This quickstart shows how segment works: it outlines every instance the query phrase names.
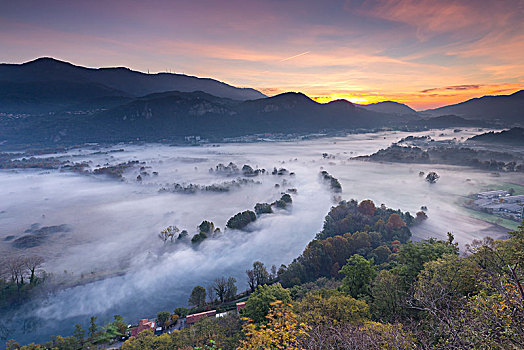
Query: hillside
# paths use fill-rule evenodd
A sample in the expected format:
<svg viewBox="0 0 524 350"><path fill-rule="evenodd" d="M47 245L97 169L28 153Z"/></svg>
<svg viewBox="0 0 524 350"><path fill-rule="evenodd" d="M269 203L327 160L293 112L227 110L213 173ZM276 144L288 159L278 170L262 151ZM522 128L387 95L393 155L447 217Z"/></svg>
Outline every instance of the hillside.
<svg viewBox="0 0 524 350"><path fill-rule="evenodd" d="M504 123L522 125L524 124L524 116L522 111L524 110L524 89L510 95L490 96L485 96L468 100L464 102L439 108L426 110L420 113L429 116L454 115L469 119L495 120Z"/></svg>
<svg viewBox="0 0 524 350"><path fill-rule="evenodd" d="M120 67L116 68L88 68L49 58L40 58L33 61L21 64L0 64L0 112L39 114L60 111L64 109L74 109L79 102L87 102L111 96L128 97L138 97L153 93L169 91L180 91L184 92L203 91L216 96L238 100L256 99L266 97L261 93L251 88L237 88L216 80L177 74L167 73L147 74ZM101 103L102 107L111 107L111 104ZM93 107L88 103L85 108Z"/></svg>
<svg viewBox="0 0 524 350"><path fill-rule="evenodd" d="M509 145L513 145L524 146L524 128L517 127L507 130L499 132L490 132L479 135L473 137L468 139L468 141L486 143L504 144Z"/></svg>
<svg viewBox="0 0 524 350"><path fill-rule="evenodd" d="M169 140L174 141L182 140L184 136L197 135L214 140L230 137L261 133L304 133L324 131L335 131L389 127L403 127L410 121L417 120L417 116L400 116L378 113L358 108L346 101L335 101L325 104L317 103L301 93L286 93L271 97L250 101L239 101L226 98L222 98L199 91L197 92L170 92L153 94L129 100L124 103L108 109L80 115L67 113L53 115L31 116L18 118L0 117L0 140L10 144L38 143L45 144L71 144L87 142L117 142L134 140L151 141Z"/></svg>

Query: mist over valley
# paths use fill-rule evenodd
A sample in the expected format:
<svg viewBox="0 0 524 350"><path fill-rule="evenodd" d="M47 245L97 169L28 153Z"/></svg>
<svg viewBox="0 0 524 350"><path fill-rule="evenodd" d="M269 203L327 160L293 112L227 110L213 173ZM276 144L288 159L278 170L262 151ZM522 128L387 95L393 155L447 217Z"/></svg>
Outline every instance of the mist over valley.
<svg viewBox="0 0 524 350"><path fill-rule="evenodd" d="M429 136L437 140L465 139L480 133L476 128L456 132L449 129L419 133L383 132L307 141L236 144L213 144L197 147L153 144L74 148L61 153L36 156L37 159L54 158L65 164L83 163L86 167L76 172L63 165L58 169L8 169L0 171L2 206L0 210L1 254L38 254L46 259L42 267L48 273L51 289L2 317L3 337L41 341L95 315L101 320L109 320L113 314L118 313L131 320L150 315L157 310L186 305L189 292L194 285L211 283L217 276L230 275L239 280L239 288L245 288L244 270L258 259L268 266L289 264L322 228L324 216L339 199L366 199L414 214L423 206L427 207L428 219L412 228L413 239L444 238L451 231L461 245L486 236L503 237L508 230L471 217L460 205L461 197L505 183L518 183L523 180L517 173L501 173L497 175L467 167L432 164L407 164L367 162L351 158L371 154L407 136ZM271 203L287 192L292 194L292 204L284 209L276 208L272 214L263 214L244 230L225 229L228 219L239 212L253 209L256 203ZM204 220L212 221L222 231L198 244L192 244L190 238L199 232L196 227ZM170 224L188 232L188 238L164 242L157 235ZM318 176L323 169L338 179L342 187L342 193L333 192ZM435 171L441 176L437 184L430 184L418 175L420 171ZM123 164L132 164L116 175L94 170L114 167ZM50 232L27 246L15 244L23 237L41 237L46 228ZM247 176L241 170L244 164L266 172ZM238 166L235 171L221 170L231 162ZM280 175L272 174L274 168L287 170ZM173 191L174 183L187 190Z"/></svg>

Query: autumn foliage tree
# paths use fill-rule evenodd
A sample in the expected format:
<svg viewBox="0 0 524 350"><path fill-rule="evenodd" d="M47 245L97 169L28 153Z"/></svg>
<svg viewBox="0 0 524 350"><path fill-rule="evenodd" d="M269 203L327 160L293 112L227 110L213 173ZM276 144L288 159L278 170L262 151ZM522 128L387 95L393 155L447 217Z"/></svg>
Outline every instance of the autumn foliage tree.
<svg viewBox="0 0 524 350"><path fill-rule="evenodd" d="M390 215L387 222L386 227L389 230L396 230L401 228L402 227L406 226L405 222L402 219L397 213L394 213Z"/></svg>
<svg viewBox="0 0 524 350"><path fill-rule="evenodd" d="M369 200L363 200L358 206L358 212L364 215L369 216L373 216L375 212L376 208L373 201Z"/></svg>
<svg viewBox="0 0 524 350"><path fill-rule="evenodd" d="M243 328L247 338L240 343L239 350L264 349L304 349L307 343L309 326L298 321L297 316L291 309L291 305L283 303L282 301L276 301L270 304L271 308L267 316L267 323L258 327L252 323L245 324Z"/></svg>

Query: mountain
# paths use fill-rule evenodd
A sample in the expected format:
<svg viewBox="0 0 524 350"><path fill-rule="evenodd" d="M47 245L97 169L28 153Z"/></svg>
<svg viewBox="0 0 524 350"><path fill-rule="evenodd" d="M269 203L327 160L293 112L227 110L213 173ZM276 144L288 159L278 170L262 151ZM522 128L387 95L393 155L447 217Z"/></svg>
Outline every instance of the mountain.
<svg viewBox="0 0 524 350"><path fill-rule="evenodd" d="M374 103L365 105L355 104L357 106L371 111L389 114L404 115L417 114L417 112L407 105L400 103L392 101L384 101L382 102Z"/></svg>
<svg viewBox="0 0 524 350"><path fill-rule="evenodd" d="M230 136L271 132L276 133L317 132L321 130L335 130L359 128L374 128L393 125L401 125L405 118L387 116L357 108L349 102L343 100L322 104L318 103L301 93L288 92L267 98L243 102L220 98L201 92L184 93L180 92L149 95L126 104L94 115L92 125L98 124L112 127L115 133L124 131L130 135L140 134L144 137L202 135L207 137Z"/></svg>
<svg viewBox="0 0 524 350"><path fill-rule="evenodd" d="M86 68L50 58L40 58L33 61L21 64L0 64L0 112L28 113L32 114L54 112L73 108L79 104L91 101L97 106L112 107L107 101L107 97L119 97L124 101L130 97L137 97L159 92L172 91L190 92L195 91L202 91L216 96L238 100L249 100L267 97L256 90L248 88L237 88L216 80L169 73L146 74L125 68Z"/></svg>
<svg viewBox="0 0 524 350"><path fill-rule="evenodd" d="M468 139L467 141L486 143L500 144L509 145L515 145L524 146L524 128L517 127L499 132L490 132L475 136Z"/></svg>
<svg viewBox="0 0 524 350"><path fill-rule="evenodd" d="M136 140L149 141L159 141L164 140L177 141L182 140L184 136L197 135L213 140L256 133L313 133L323 131L336 131L390 127L394 128L403 127L409 122L420 118L382 114L362 109L345 100L334 101L326 104L317 103L302 93L285 93L268 98L246 101L242 101L214 96L204 92L168 92L152 94L134 99L109 109L90 114L80 115L68 113L14 118L0 117L0 143L11 144L39 143L44 144L65 144L89 142L116 142Z"/></svg>
<svg viewBox="0 0 524 350"><path fill-rule="evenodd" d="M477 119L498 121L507 124L515 124L524 125L524 89L510 95L488 96L471 99L464 102L439 108L426 110L420 113L427 116L456 115L468 119Z"/></svg>

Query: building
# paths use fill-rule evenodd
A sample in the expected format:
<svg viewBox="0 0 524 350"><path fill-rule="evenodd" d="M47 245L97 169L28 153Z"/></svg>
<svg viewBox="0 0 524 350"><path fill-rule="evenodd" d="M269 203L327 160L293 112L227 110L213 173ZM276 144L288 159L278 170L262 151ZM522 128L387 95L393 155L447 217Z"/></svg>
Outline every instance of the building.
<svg viewBox="0 0 524 350"><path fill-rule="evenodd" d="M240 302L236 303L237 314L238 312L239 314L241 310L245 308L246 304L246 302Z"/></svg>
<svg viewBox="0 0 524 350"><path fill-rule="evenodd" d="M138 327L135 328L131 330L131 334L130 335L131 337L135 337L139 333L147 329L150 329L155 330L155 325L156 325L154 320L145 319L141 319L139 322Z"/></svg>
<svg viewBox="0 0 524 350"><path fill-rule="evenodd" d="M502 216L511 216L515 218L516 219L521 219L523 214L522 215L524 206L517 204L503 203L499 203L497 204L493 204L486 207L490 209L493 213L498 213L505 214L507 214Z"/></svg>
<svg viewBox="0 0 524 350"><path fill-rule="evenodd" d="M482 199L494 199L508 196L510 195L509 192L502 190L496 190L492 191L482 192L477 194L477 198Z"/></svg>
<svg viewBox="0 0 524 350"><path fill-rule="evenodd" d="M186 321L185 321L187 326L190 326L204 318L209 317L215 317L216 315L216 310L212 310L204 312L203 312L186 316Z"/></svg>
<svg viewBox="0 0 524 350"><path fill-rule="evenodd" d="M517 195L513 196L509 196L504 198L503 200L505 203L512 204L518 204L516 203L524 204L524 195Z"/></svg>

